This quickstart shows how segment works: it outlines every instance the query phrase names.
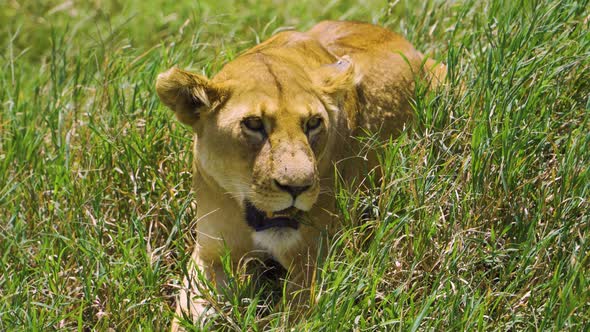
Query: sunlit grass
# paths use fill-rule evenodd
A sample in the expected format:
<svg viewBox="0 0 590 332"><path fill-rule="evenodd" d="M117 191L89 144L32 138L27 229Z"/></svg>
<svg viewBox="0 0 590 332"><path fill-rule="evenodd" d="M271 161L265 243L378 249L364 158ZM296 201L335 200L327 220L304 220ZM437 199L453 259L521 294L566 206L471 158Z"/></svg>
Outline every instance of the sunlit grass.
<svg viewBox="0 0 590 332"><path fill-rule="evenodd" d="M314 293L315 306L299 320L289 320L289 308L277 297L252 285L273 286L266 282L236 279L231 292L216 302L219 314L208 327L246 330L267 328L317 331L378 330L585 330L590 319L589 251L590 179L590 14L588 1L504 1L416 2L334 1L246 2L223 0L213 2L115 1L9 1L0 8L0 223L0 330L139 330L165 330L174 314L175 297L193 241L190 185L191 135L159 102L153 90L155 75L173 65L212 74L242 51L284 27L307 28L322 19L354 19L378 23L403 34L422 51L450 65L449 84L434 94L419 89L415 99L416 121L411 129L379 151L386 181L366 181L370 188L362 191L350 184L338 184L337 195L344 228L330 244L331 251L319 270Z"/></svg>

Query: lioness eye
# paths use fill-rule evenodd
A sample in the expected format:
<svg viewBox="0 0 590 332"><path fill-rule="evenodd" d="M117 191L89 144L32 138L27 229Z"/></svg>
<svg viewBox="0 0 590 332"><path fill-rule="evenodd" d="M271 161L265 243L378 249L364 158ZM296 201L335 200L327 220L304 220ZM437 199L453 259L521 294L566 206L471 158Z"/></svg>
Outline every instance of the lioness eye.
<svg viewBox="0 0 590 332"><path fill-rule="evenodd" d="M256 117L250 117L243 120L242 123L246 128L252 131L256 131L259 132L264 131L264 125L261 118Z"/></svg>
<svg viewBox="0 0 590 332"><path fill-rule="evenodd" d="M306 124L306 132L309 132L314 130L320 127L322 122L322 120L320 117L316 116L309 119Z"/></svg>

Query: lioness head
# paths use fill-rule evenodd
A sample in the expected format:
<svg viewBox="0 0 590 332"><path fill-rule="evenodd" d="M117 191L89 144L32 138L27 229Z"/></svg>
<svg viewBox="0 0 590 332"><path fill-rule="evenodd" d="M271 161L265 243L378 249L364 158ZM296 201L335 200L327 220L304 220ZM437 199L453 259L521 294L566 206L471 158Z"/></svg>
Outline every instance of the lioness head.
<svg viewBox="0 0 590 332"><path fill-rule="evenodd" d="M310 62L308 53L305 57L297 55L297 50L289 51L288 47L277 50L254 49L229 63L211 80L199 75L176 68L171 69L159 75L156 84L157 93L164 104L168 106L182 123L191 126L197 137L196 152L197 168L204 178L215 183L223 192L232 196L243 209L245 219L256 231L277 226L297 228L299 216L312 208L320 192L320 179L331 163L328 156L334 149L337 123L342 121L343 106L354 87L354 67L348 58L337 59L318 46L308 51L314 54ZM300 58L307 58L303 64Z"/></svg>

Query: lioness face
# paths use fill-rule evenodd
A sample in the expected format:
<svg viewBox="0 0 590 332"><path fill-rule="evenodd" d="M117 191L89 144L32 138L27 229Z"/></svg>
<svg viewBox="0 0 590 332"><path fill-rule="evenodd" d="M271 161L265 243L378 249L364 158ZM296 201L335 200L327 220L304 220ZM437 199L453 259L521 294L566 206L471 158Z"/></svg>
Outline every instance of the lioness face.
<svg viewBox="0 0 590 332"><path fill-rule="evenodd" d="M348 80L333 80L334 73L351 76L352 71L349 62L340 61L332 66L326 66L317 71L323 77L315 79L313 74L290 76L288 70L275 74L265 62L262 69L254 70L250 67L243 70L234 63L231 77L224 77L223 70L212 82L198 75L173 68L159 76L156 89L162 101L175 111L181 121L193 127L197 137L196 155L198 171L207 179L216 183L224 193L231 195L243 209L246 222L257 231L275 227L289 227L297 230L301 216L312 208L320 192L321 163L325 151L329 151L332 122L336 121L338 109L333 102L334 83ZM326 95L321 94L322 89L309 89L309 85L325 84Z"/></svg>
<svg viewBox="0 0 590 332"><path fill-rule="evenodd" d="M317 199L320 189L317 162L325 148L330 120L328 113L321 102L313 96L302 93L296 94L291 101L255 91L240 93L235 91L218 111L205 115L201 124L197 129L198 140L197 155L201 167L244 207L249 222L256 228L271 227L274 219L294 219L300 212L310 210Z"/></svg>

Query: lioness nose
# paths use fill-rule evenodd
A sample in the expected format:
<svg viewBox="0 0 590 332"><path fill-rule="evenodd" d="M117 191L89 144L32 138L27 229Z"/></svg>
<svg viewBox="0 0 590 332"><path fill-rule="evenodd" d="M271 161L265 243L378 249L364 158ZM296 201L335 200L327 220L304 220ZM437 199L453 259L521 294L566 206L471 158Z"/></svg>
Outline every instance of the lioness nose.
<svg viewBox="0 0 590 332"><path fill-rule="evenodd" d="M284 191L288 192L295 200L298 195L299 195L307 190L311 187L311 185L301 186L296 186L284 185L280 183L276 180L274 180L275 183L277 187Z"/></svg>

